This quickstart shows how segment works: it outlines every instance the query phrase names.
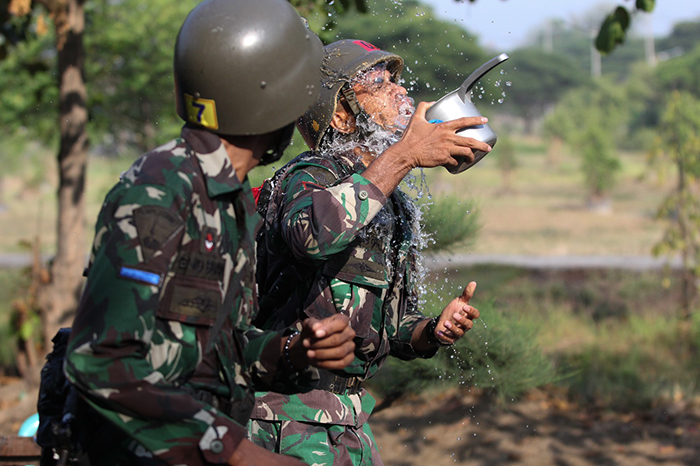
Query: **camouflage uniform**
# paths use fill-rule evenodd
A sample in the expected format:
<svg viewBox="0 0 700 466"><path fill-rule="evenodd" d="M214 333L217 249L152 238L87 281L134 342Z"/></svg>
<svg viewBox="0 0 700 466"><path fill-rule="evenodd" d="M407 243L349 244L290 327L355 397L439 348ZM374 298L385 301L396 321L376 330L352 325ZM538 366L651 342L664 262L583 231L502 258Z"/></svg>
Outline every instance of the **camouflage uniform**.
<svg viewBox="0 0 700 466"><path fill-rule="evenodd" d="M107 196L99 214L86 287L74 322L65 367L67 376L97 413L109 422L99 422L109 448L103 449L96 435L90 445L92 464L142 464L159 463L196 465L226 463L246 433L244 427L253 404L253 385L284 391L295 381L282 372L279 354L281 333L260 331L250 325L258 306L254 290L254 239L259 223L248 180L240 183L219 137L210 132L185 126L181 137L148 153L134 163ZM90 422L89 414L79 424Z"/></svg>
<svg viewBox="0 0 700 466"><path fill-rule="evenodd" d="M315 465L382 464L367 421L376 402L358 383L374 375L388 355L406 359L433 356L438 349L420 355L410 344L415 327L426 318L417 310L416 257L413 205L398 188L389 198L360 174L365 166L345 155L322 155L309 152L303 154L279 171L262 189L259 209L264 215L263 235L259 237L257 274L261 311L256 323L263 328L280 329L299 324L306 317L324 318L339 312L346 314L356 334L355 360L345 369L335 374L321 370L321 381L324 388L301 394L287 395L274 392L258 392L249 429L254 442L271 450L296 457Z"/></svg>

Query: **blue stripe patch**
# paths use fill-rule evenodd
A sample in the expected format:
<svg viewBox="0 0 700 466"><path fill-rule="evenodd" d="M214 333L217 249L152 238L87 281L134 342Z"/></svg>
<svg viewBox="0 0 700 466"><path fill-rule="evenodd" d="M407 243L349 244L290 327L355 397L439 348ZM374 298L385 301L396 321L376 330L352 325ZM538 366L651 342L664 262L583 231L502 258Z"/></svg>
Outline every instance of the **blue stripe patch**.
<svg viewBox="0 0 700 466"><path fill-rule="evenodd" d="M144 282L151 285L159 285L161 278L159 274L154 273L136 269L125 267L121 267L119 275L122 277L139 281Z"/></svg>

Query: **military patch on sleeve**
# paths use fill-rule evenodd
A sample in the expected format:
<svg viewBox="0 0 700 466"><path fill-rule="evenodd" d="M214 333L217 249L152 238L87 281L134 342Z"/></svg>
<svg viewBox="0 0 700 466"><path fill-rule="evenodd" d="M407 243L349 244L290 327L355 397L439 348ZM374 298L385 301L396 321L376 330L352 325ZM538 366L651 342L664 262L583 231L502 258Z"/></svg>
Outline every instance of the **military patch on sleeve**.
<svg viewBox="0 0 700 466"><path fill-rule="evenodd" d="M156 251L160 249L166 242L175 237L184 226L184 221L180 216L169 210L160 206L151 206L147 205L137 208L133 213L134 222L142 249L144 260L146 261L150 259Z"/></svg>
<svg viewBox="0 0 700 466"><path fill-rule="evenodd" d="M208 321L215 319L218 314L220 306L220 295L217 291L176 286L173 291L173 298L171 312L181 315L203 320Z"/></svg>
<svg viewBox="0 0 700 466"><path fill-rule="evenodd" d="M178 256L175 262L174 267L175 272L184 275L188 276L220 281L224 279L226 260L210 254L189 253L181 252Z"/></svg>
<svg viewBox="0 0 700 466"><path fill-rule="evenodd" d="M168 285L163 299L159 306L158 317L175 320L185 323L196 325L213 325L221 308L221 294L218 288L218 282L176 275Z"/></svg>

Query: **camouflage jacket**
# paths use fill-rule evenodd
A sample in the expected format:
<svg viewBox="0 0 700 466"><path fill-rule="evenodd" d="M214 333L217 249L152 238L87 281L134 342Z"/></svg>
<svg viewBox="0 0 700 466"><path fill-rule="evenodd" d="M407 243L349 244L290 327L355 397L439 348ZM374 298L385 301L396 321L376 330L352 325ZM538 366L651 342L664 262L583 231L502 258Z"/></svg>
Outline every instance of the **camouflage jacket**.
<svg viewBox="0 0 700 466"><path fill-rule="evenodd" d="M366 380L374 375L388 355L406 359L433 356L436 351L419 355L410 344L415 327L426 318L417 310L416 267L417 252L413 239L414 219L412 202L398 189L387 199L376 186L360 175L365 166L342 155L329 156L306 152L285 166L263 187L259 209L264 215L263 229L258 237L258 266L257 273L261 310L256 323L263 328L282 329L298 323L306 317L323 318L338 312L346 313L356 334L355 360L340 375ZM356 397L315 390L306 394L289 397L273 393L259 394L252 417L265 420L316 418L316 422L354 424L359 420L359 404L368 405Z"/></svg>
<svg viewBox="0 0 700 466"><path fill-rule="evenodd" d="M181 137L148 153L136 161L107 195L98 217L87 282L73 327L65 365L66 374L95 410L139 445L140 455L153 456L170 464L224 464L245 435L244 423L252 407L253 386L278 389L290 386L289 374L282 374L279 353L281 333L260 331L250 324L257 310L254 277L254 238L260 222L247 179L241 184L218 137L206 131L185 127ZM205 391L235 405L241 424L203 400L192 394Z"/></svg>

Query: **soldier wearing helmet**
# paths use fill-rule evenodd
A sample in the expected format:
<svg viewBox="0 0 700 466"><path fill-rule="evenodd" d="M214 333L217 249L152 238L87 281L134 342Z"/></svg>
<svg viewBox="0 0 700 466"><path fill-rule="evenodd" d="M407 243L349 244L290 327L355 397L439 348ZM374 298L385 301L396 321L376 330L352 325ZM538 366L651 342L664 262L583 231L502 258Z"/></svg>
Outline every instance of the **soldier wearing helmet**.
<svg viewBox="0 0 700 466"><path fill-rule="evenodd" d="M467 118L433 125L424 119L427 103L420 103L415 110L399 80L404 61L398 56L360 40L342 40L326 46L321 71L321 90L315 104L300 118L297 126L311 149L280 169L262 188L257 208L265 220L258 241L258 263L257 274L261 309L255 323L263 328L278 329L300 324L305 318L347 315L356 334L354 360L344 370L321 370L319 385L312 391L290 395L276 391L258 392L249 428L253 441L275 452L297 457L311 464L382 464L367 421L376 402L362 387L362 382L373 376L388 356L408 359L433 357L440 346L452 344L469 330L480 313L469 304L477 283L471 282L460 297L454 298L435 319L426 318L418 308L418 210L414 203L396 186L412 168L455 164L454 155L474 158L472 150L491 150L485 143L455 135L459 129L484 123L484 118Z"/></svg>
<svg viewBox="0 0 700 466"><path fill-rule="evenodd" d="M85 454L93 465L134 464L290 464L290 459L270 453L247 440L245 426L253 405L254 387L294 390L308 386L319 376L316 368L339 369L352 360L354 334L345 316L305 320L300 332L260 331L250 324L257 311L254 269L254 235L260 220L256 213L247 173L258 164L277 160L290 140L295 120L313 103L318 93L318 73L323 47L286 0L205 0L191 11L178 33L174 57L177 110L185 122L181 137L145 154L127 170L107 196L98 217L85 290L73 326L66 357L65 373L85 402L78 411L76 425L81 427Z"/></svg>

